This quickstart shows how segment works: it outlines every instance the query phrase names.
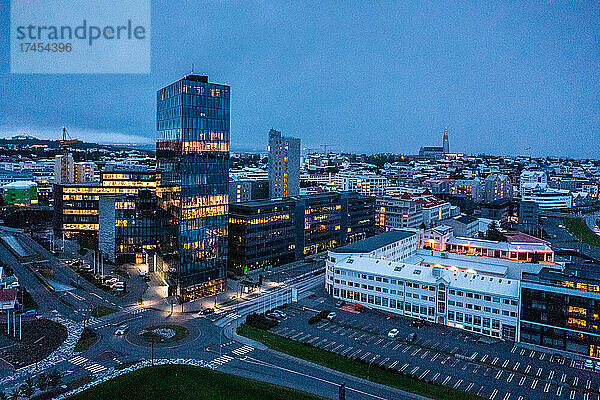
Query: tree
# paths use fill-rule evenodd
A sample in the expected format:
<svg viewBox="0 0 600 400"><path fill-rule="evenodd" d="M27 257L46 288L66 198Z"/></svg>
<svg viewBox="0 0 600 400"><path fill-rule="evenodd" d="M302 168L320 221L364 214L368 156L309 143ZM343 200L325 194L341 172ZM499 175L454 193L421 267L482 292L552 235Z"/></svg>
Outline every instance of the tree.
<svg viewBox="0 0 600 400"><path fill-rule="evenodd" d="M499 231L497 227L495 222L492 222L488 227L487 231L486 232L486 239L495 241L506 242L507 240L506 236Z"/></svg>
<svg viewBox="0 0 600 400"><path fill-rule="evenodd" d="M21 385L20 390L20 391L26 398L30 398L35 392L35 385L33 379L30 377L28 377L25 382L25 383Z"/></svg>
<svg viewBox="0 0 600 400"><path fill-rule="evenodd" d="M56 388L61 382L62 378L62 374L55 369L54 369L50 372L49 377L49 384L52 388Z"/></svg>
<svg viewBox="0 0 600 400"><path fill-rule="evenodd" d="M47 389L49 380L48 375L44 373L40 373L37 377L36 382L36 384L38 388L40 391L44 391Z"/></svg>
<svg viewBox="0 0 600 400"><path fill-rule="evenodd" d="M5 391L4 390L0 390L0 400L8 400L9 398Z"/></svg>
<svg viewBox="0 0 600 400"><path fill-rule="evenodd" d="M20 398L20 389L18 388L14 388L10 393L10 400L19 400Z"/></svg>

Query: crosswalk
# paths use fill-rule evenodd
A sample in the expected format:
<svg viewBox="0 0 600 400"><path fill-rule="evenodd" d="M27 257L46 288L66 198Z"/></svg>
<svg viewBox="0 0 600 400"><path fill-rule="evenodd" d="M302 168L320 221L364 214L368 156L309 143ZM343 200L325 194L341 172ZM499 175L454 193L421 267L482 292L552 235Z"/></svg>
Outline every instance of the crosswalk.
<svg viewBox="0 0 600 400"><path fill-rule="evenodd" d="M248 353L254 350L253 346L245 345L232 351L232 353L238 356Z"/></svg>
<svg viewBox="0 0 600 400"><path fill-rule="evenodd" d="M215 325L219 327L223 327L235 320L242 317L243 316L236 313L232 313L227 315L215 322Z"/></svg>
<svg viewBox="0 0 600 400"><path fill-rule="evenodd" d="M123 308L121 311L128 313L133 315L145 312L146 310L145 308L138 306L131 306L129 307Z"/></svg>
<svg viewBox="0 0 600 400"><path fill-rule="evenodd" d="M209 365L212 364L222 365L231 361L235 358L225 354L212 360L209 364Z"/></svg>
<svg viewBox="0 0 600 400"><path fill-rule="evenodd" d="M79 355L67 360L72 364L76 366L85 368L88 371L93 374L96 374L104 371L108 368L103 365L94 362L88 363L91 360Z"/></svg>

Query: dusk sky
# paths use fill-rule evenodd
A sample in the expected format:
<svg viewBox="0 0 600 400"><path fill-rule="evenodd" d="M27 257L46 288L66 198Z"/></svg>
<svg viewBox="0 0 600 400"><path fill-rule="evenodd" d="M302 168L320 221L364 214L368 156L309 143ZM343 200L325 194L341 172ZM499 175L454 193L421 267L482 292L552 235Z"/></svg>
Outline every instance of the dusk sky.
<svg viewBox="0 0 600 400"><path fill-rule="evenodd" d="M0 136L8 137L18 133L57 139L63 124L79 139L109 143L139 142L152 143L155 139L155 91L189 73L193 62L195 73L207 74L212 82L231 84L231 149L236 150L265 149L270 127L302 139L302 147L317 149L324 143L333 150L373 153L388 151L415 155L421 145L440 145L444 127L448 128L451 152L543 156L547 155L600 158L600 1L392 2L299 1L295 2L169 1L152 2L152 73L148 75L9 75L9 13L5 0L0 2Z"/></svg>

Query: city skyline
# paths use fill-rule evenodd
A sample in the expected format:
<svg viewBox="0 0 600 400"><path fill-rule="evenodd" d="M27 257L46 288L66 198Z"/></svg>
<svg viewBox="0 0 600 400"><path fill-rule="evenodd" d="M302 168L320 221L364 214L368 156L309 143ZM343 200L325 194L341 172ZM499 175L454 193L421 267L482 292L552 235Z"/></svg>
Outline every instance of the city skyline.
<svg viewBox="0 0 600 400"><path fill-rule="evenodd" d="M196 25L195 42L172 40L182 30L173 18L190 5L184 3L168 14L158 2L153 8L152 73L148 75L96 75L93 80L82 79L82 75L9 75L7 59L0 60L0 79L3 88L0 105L0 137L23 133L49 138L64 124L78 137L107 143L128 142L152 143L155 137L152 92L187 74L195 63L195 73L208 75L231 86L236 98L232 106L232 149L266 149L265 133L272 126L286 135L302 138L304 148L317 148L326 143L332 150L363 153L392 152L415 155L421 145L437 145L443 129L447 127L455 151L468 154L545 155L580 158L594 157L600 148L598 108L598 45L592 36L597 29L598 4L578 5L555 3L512 5L487 5L472 9L459 4L433 8L427 5L387 5L375 10L365 5L339 6L333 11L326 6L253 4L235 5L209 3L202 8L206 21L230 21L236 24L203 24L191 15L185 22ZM0 49L8 46L7 37L0 38ZM3 12L0 23L7 26L8 14ZM528 33L535 28L543 40Z"/></svg>

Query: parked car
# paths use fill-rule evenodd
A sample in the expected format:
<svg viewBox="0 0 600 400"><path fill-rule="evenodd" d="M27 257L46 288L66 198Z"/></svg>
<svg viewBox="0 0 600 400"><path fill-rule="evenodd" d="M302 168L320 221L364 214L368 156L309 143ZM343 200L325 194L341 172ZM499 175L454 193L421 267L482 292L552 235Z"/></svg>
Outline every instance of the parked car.
<svg viewBox="0 0 600 400"><path fill-rule="evenodd" d="M399 330L395 328L394 328L388 332L388 337L391 338L396 338L398 336L399 332Z"/></svg>
<svg viewBox="0 0 600 400"><path fill-rule="evenodd" d="M122 325L120 325L115 332L115 335L122 335L126 334L129 328L128 329L128 325L124 324Z"/></svg>
<svg viewBox="0 0 600 400"><path fill-rule="evenodd" d="M560 362L563 358L563 356L559 353L554 353L553 358L554 361L556 362Z"/></svg>
<svg viewBox="0 0 600 400"><path fill-rule="evenodd" d="M201 311L202 316L203 315L207 315L212 314L215 312L213 308L207 308Z"/></svg>
<svg viewBox="0 0 600 400"><path fill-rule="evenodd" d="M584 362L584 368L587 369L594 369L594 364L592 360L588 359L587 358Z"/></svg>
<svg viewBox="0 0 600 400"><path fill-rule="evenodd" d="M287 317L287 315L283 312L279 310L275 309L277 310L273 310L272 313L279 317L277 318L283 319Z"/></svg>
<svg viewBox="0 0 600 400"><path fill-rule="evenodd" d="M417 335L414 333L410 333L407 338L408 341L413 342L417 339Z"/></svg>
<svg viewBox="0 0 600 400"><path fill-rule="evenodd" d="M342 307L345 303L344 301L340 300L336 302L335 305L335 306L339 308L340 307Z"/></svg>
<svg viewBox="0 0 600 400"><path fill-rule="evenodd" d="M336 314L335 312L331 312L327 315L327 319L332 320L336 318Z"/></svg>
<svg viewBox="0 0 600 400"><path fill-rule="evenodd" d="M600 361L596 361L595 364L595 371L600 372Z"/></svg>
<svg viewBox="0 0 600 400"><path fill-rule="evenodd" d="M32 309L33 310L29 310L21 314L22 317L32 317L36 316L37 313L36 310Z"/></svg>

